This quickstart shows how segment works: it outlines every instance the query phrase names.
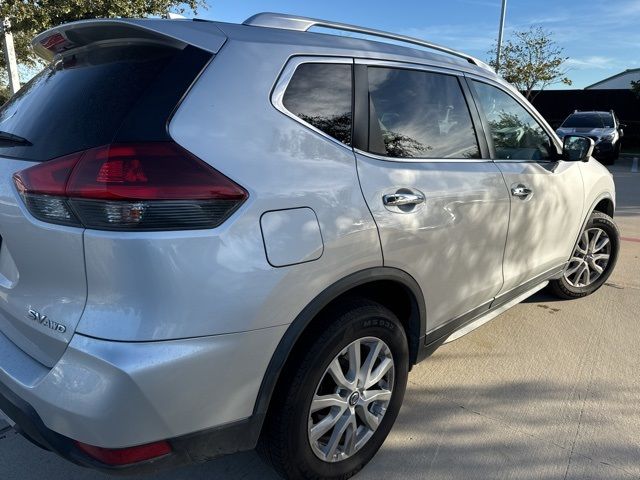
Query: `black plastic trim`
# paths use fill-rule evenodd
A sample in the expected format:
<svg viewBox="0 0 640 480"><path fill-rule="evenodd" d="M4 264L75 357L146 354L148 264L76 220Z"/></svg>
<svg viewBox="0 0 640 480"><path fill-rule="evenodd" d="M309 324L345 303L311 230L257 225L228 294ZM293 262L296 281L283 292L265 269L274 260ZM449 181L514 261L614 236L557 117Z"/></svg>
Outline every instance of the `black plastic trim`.
<svg viewBox="0 0 640 480"><path fill-rule="evenodd" d="M352 144L354 148L364 151L368 151L369 145L369 104L368 81L368 66L363 64L355 64L353 72L354 97L353 118L353 127Z"/></svg>
<svg viewBox="0 0 640 480"><path fill-rule="evenodd" d="M491 305L491 311L501 307L539 284L555 277L559 274L563 272L567 264L565 263L547 271L512 289L495 298Z"/></svg>
<svg viewBox="0 0 640 480"><path fill-rule="evenodd" d="M430 355L442 345L450 335L481 317L490 313L498 309L519 296L543 282L553 278L564 270L566 264L563 264L539 275L519 286L507 292L452 320L433 331L427 335L423 346L418 356L419 360L422 360Z"/></svg>
<svg viewBox="0 0 640 480"><path fill-rule="evenodd" d="M488 136L487 134L489 127L484 117L480 111L473 92L466 77L458 77L459 82L464 95L467 106L471 116L480 150L482 159L493 159L493 145L488 143Z"/></svg>

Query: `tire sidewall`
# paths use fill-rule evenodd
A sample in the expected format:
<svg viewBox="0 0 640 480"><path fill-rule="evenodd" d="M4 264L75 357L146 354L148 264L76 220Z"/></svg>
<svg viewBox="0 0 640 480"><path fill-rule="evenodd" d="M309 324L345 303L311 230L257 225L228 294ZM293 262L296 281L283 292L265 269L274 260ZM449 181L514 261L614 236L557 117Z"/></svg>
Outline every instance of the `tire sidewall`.
<svg viewBox="0 0 640 480"><path fill-rule="evenodd" d="M292 458L298 459L298 464L305 478L338 478L348 476L358 470L373 457L384 441L394 423L403 400L408 374L408 350L406 337L403 329L399 322L391 312L373 308L364 307L347 313L342 326L321 344L314 345L307 354L303 363L303 368L307 368L299 388L290 399L288 407L293 409L291 417L292 422L288 444ZM315 390L331 361L348 345L359 338L375 337L384 341L390 348L394 362L394 384L391 400L382 421L372 437L359 451L350 458L336 463L325 462L318 458L313 451L308 440L308 419L310 406Z"/></svg>

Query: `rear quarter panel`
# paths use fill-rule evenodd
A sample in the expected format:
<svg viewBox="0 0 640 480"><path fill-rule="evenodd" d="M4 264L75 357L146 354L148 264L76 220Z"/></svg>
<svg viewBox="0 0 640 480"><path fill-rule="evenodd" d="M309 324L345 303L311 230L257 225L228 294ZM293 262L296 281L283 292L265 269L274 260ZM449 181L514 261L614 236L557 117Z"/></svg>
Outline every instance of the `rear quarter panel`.
<svg viewBox="0 0 640 480"><path fill-rule="evenodd" d="M270 100L271 90L288 58L299 48L301 54L310 54L302 47L253 41L229 40L201 76L176 112L168 128L173 139L249 191L249 200L224 224L216 229L193 232L161 232L140 234L87 231L85 237L88 289L88 302L77 332L99 338L121 340L160 340L246 331L291 323L308 303L331 284L355 271L382 265L381 251L376 227L360 191L353 152L348 148L329 141L275 109ZM268 264L260 228L260 217L264 212L308 206L317 216L324 244L324 252L310 252L310 262L277 268Z"/></svg>

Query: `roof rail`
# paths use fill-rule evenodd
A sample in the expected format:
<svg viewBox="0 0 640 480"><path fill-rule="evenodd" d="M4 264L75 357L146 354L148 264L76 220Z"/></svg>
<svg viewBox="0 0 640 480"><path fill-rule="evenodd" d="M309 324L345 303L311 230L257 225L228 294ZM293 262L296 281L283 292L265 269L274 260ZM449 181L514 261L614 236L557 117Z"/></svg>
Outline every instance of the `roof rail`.
<svg viewBox="0 0 640 480"><path fill-rule="evenodd" d="M305 32L314 27L320 27L369 35L393 40L420 46L461 58L472 64L476 65L485 69L493 71L491 67L484 62L466 54L443 46L415 38L384 31L342 23L286 14L265 12L254 15L243 22L244 25L283 29Z"/></svg>

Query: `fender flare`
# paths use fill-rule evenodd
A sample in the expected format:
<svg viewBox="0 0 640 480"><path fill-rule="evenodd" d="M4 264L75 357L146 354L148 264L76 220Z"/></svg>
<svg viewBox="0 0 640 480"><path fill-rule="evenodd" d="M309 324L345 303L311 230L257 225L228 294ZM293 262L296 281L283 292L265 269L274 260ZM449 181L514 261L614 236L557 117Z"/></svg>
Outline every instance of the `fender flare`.
<svg viewBox="0 0 640 480"><path fill-rule="evenodd" d="M350 274L325 289L308 304L289 326L278 345L271 359L263 377L259 392L254 406L253 417L260 425L259 431L266 415L272 396L281 373L296 343L304 331L323 308L341 295L356 287L377 281L389 280L399 283L409 290L414 298L419 324L419 331L415 332L418 336L418 348L422 347L426 330L426 309L424 296L416 280L403 270L389 267L373 267Z"/></svg>

